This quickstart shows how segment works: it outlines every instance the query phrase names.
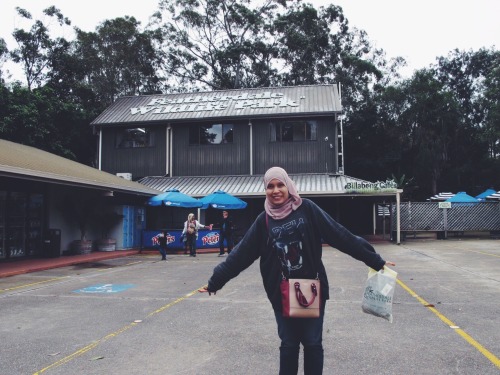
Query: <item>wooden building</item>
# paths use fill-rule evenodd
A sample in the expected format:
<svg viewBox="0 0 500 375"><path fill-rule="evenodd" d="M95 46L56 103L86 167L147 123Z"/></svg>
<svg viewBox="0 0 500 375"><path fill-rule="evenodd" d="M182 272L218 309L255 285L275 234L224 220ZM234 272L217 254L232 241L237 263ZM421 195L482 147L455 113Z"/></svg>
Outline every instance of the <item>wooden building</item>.
<svg viewBox="0 0 500 375"><path fill-rule="evenodd" d="M195 197L201 197L221 189L249 202L246 212L239 217L243 230L262 211L264 198L262 176L270 166L284 167L296 182L300 194L314 200L341 223L360 234L374 232L375 202L399 200L399 191L393 185L381 187L380 182L372 183L344 175L342 111L339 85L316 85L312 86L280 87L125 97L119 98L91 123L99 137L99 169L130 178L152 188L163 191L174 188ZM150 226L180 226L186 213L175 212L170 223L151 219ZM215 222L217 214L209 211L200 213L204 222Z"/></svg>

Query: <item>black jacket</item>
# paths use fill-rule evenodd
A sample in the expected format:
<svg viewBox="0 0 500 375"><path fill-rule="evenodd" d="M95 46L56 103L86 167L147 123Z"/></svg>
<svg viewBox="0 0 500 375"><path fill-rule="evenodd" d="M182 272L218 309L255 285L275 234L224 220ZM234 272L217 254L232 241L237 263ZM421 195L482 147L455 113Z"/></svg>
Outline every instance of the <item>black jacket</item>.
<svg viewBox="0 0 500 375"><path fill-rule="evenodd" d="M220 228L220 231L225 233L227 235L231 235L233 231L233 223L229 216L227 218L223 218L220 222L215 224L215 226ZM225 224L225 228L224 230L222 229L224 224Z"/></svg>
<svg viewBox="0 0 500 375"><path fill-rule="evenodd" d="M321 282L321 295L323 300L329 299L329 286L326 271L321 259L322 255L322 243L324 242L351 256L356 259L362 261L368 266L378 271L384 266L385 262L370 244L365 240L351 233L313 202L303 198L303 202L297 211L306 218L301 230L302 238L306 249L310 249L307 255L316 268ZM254 222L243 238L224 261L214 268L213 274L208 283L208 290L212 292L219 290L229 281L251 265L256 259L260 257L260 269L264 286L269 300L276 311L281 311L281 305L280 282L282 278L282 270L281 263L269 240L269 225L266 221L266 215L263 211Z"/></svg>

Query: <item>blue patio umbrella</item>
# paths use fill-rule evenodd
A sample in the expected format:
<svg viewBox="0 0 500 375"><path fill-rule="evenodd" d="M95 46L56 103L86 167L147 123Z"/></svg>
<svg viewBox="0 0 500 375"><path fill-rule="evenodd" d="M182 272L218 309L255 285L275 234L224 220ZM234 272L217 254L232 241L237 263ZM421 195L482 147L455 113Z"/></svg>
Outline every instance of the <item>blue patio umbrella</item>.
<svg viewBox="0 0 500 375"><path fill-rule="evenodd" d="M475 197L477 199L480 201L484 201L487 197L496 193L496 191L492 189L488 189L483 192Z"/></svg>
<svg viewBox="0 0 500 375"><path fill-rule="evenodd" d="M459 203L478 203L479 201L475 198L467 194L465 193L467 192L458 192L457 194L450 198L445 201L446 202Z"/></svg>
<svg viewBox="0 0 500 375"><path fill-rule="evenodd" d="M246 202L225 192L221 190L218 190L200 199L203 204L202 208L206 209L206 208L210 207L223 210L232 209L243 209L247 206Z"/></svg>
<svg viewBox="0 0 500 375"><path fill-rule="evenodd" d="M195 208L201 208L203 204L201 201L183 193L176 189L171 189L166 191L166 192L150 198L147 203L150 206L163 206L172 207Z"/></svg>
<svg viewBox="0 0 500 375"><path fill-rule="evenodd" d="M454 196L456 194L449 192L442 192L431 197L430 200L433 201L445 201L450 198Z"/></svg>
<svg viewBox="0 0 500 375"><path fill-rule="evenodd" d="M499 191L497 192L496 192L486 197L488 199L493 199L500 200L500 191Z"/></svg>

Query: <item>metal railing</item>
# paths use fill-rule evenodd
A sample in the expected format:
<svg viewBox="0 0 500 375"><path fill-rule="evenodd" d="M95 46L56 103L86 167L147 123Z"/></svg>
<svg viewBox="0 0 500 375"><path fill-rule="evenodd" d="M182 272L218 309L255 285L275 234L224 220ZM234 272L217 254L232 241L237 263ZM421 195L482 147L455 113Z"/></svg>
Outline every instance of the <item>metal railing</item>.
<svg viewBox="0 0 500 375"><path fill-rule="evenodd" d="M421 231L500 231L500 202L462 203L451 203L451 208L439 208L438 202L402 202L400 205L400 230L403 232L408 231L412 232ZM396 231L396 207L393 205L391 213L391 225L392 231Z"/></svg>

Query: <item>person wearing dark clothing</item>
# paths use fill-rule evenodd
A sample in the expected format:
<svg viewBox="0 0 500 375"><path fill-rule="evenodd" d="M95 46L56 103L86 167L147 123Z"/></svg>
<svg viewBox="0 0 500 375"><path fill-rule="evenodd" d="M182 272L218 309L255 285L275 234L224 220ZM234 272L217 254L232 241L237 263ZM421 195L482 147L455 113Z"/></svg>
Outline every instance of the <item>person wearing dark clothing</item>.
<svg viewBox="0 0 500 375"><path fill-rule="evenodd" d="M233 223L229 216L228 211L223 210L222 214L223 218L219 224L220 228L219 238L220 250L219 256L224 256L225 253L224 248L224 239L227 243L227 255L232 251L234 245L233 234Z"/></svg>
<svg viewBox="0 0 500 375"><path fill-rule="evenodd" d="M162 257L161 260L167 260L166 256L167 240L167 235L166 231L163 231L158 237L159 247L159 251Z"/></svg>
<svg viewBox="0 0 500 375"><path fill-rule="evenodd" d="M255 260L260 259L260 267L264 288L274 311L281 343L280 350L280 375L296 375L298 371L298 364L300 344L304 346L304 375L320 375L323 370L323 349L322 342L323 322L326 302L329 298L329 285L326 271L322 261L323 242L363 262L368 266L378 271L386 265L396 265L392 262L386 262L367 241L353 234L341 225L312 201L300 197L293 182L283 168L273 167L266 172L264 179L266 198L264 205L265 211L258 216L250 228L225 261L215 267L206 287L202 288L200 292L216 293L229 281L251 265ZM280 283L284 277L289 278L313 279L320 278L320 318L283 318Z"/></svg>

